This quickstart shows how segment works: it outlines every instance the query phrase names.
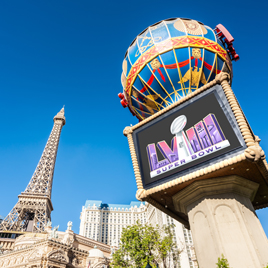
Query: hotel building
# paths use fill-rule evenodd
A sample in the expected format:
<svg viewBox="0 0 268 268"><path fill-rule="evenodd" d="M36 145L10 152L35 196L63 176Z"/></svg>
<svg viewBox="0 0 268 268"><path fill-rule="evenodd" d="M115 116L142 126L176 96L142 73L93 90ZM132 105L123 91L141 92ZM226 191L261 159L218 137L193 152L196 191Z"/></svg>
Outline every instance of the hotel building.
<svg viewBox="0 0 268 268"><path fill-rule="evenodd" d="M128 205L114 204L105 204L101 201L91 200L87 200L85 204L82 208L80 219L80 229L79 234L97 241L104 243L108 245L118 245L120 241L122 229L128 226L135 224L139 220L143 225L146 221L146 208L145 203L139 202L132 202Z"/></svg>
<svg viewBox="0 0 268 268"><path fill-rule="evenodd" d="M143 202L132 202L128 205L114 204L106 204L101 201L95 200L87 200L85 204L82 208L80 219L80 229L79 234L105 244L113 246L119 246L122 229L130 225L134 224L139 220L141 224L148 223L154 225L158 224L160 226L174 224L173 232L175 241L177 246L177 249L181 251L177 267L186 268L193 268L198 267L196 261L191 232L180 223L151 205Z"/></svg>

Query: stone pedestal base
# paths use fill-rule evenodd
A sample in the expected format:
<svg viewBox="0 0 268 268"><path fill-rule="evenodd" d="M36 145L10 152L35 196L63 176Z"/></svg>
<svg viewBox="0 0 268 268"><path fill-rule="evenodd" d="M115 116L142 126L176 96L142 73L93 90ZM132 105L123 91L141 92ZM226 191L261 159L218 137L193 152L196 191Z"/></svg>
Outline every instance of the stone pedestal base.
<svg viewBox="0 0 268 268"><path fill-rule="evenodd" d="M191 229L197 257L200 268L211 268L216 267L217 260L223 253L229 262L231 268L261 268L268 264L268 241L263 229L252 205L251 201L254 197L259 186L258 184L247 180L238 176L230 176L198 181L190 185L180 192L173 196L173 200L176 210L183 213L188 214Z"/></svg>

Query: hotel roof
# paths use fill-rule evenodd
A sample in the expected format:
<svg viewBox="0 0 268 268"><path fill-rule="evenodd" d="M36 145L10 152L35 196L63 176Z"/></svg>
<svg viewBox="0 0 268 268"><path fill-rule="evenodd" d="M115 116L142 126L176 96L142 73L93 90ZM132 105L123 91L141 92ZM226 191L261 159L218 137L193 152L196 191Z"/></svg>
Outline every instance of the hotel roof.
<svg viewBox="0 0 268 268"><path fill-rule="evenodd" d="M123 204L111 204L103 203L102 201L98 200L87 200L85 204L86 209L89 205L91 207L95 205L96 207L103 208L107 208L105 209L112 208L124 208L124 209L133 207L137 206L137 208L141 206L141 205L145 205L145 202L133 201L131 201L129 205Z"/></svg>

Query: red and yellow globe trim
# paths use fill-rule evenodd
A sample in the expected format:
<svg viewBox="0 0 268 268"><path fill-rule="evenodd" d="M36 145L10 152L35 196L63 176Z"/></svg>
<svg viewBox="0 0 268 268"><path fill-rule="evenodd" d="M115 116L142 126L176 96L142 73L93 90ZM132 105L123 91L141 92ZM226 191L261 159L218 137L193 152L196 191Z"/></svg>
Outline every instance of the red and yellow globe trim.
<svg viewBox="0 0 268 268"><path fill-rule="evenodd" d="M230 62L228 61L227 54L226 50L222 48L219 44L215 42L203 37L191 36L182 36L178 37L175 37L164 41L155 45L149 49L143 54L137 60L133 65L129 73L127 78L125 90L128 95L131 95L131 89L134 82L136 78L139 73L144 67L149 62L156 57L161 54L174 49L189 47L195 47L202 48L215 53L226 62L230 70L231 70Z"/></svg>

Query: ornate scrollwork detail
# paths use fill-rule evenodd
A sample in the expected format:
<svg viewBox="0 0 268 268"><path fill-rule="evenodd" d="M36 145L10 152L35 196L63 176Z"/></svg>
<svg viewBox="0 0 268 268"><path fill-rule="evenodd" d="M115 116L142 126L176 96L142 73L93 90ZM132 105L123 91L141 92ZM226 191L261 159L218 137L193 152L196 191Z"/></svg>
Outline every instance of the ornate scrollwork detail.
<svg viewBox="0 0 268 268"><path fill-rule="evenodd" d="M123 132L123 133L126 137L128 134L132 134L133 132L132 128L128 126L127 128L126 126Z"/></svg>
<svg viewBox="0 0 268 268"><path fill-rule="evenodd" d="M59 251L55 251L49 254L49 259L58 261L63 262L68 262L66 258L63 254L63 252Z"/></svg>
<svg viewBox="0 0 268 268"><path fill-rule="evenodd" d="M76 257L75 257L72 262L72 265L81 265L82 264L82 260Z"/></svg>
<svg viewBox="0 0 268 268"><path fill-rule="evenodd" d="M257 136L255 136L255 138L254 145L248 147L245 151L245 155L247 159L248 160L252 162L256 162L260 160L260 159L264 160L265 158L265 154L261 147L260 148L259 142L262 140Z"/></svg>
<svg viewBox="0 0 268 268"><path fill-rule="evenodd" d="M29 260L32 260L42 257L43 251L44 250L37 250L35 251L30 255Z"/></svg>
<svg viewBox="0 0 268 268"><path fill-rule="evenodd" d="M72 246L73 242L74 242L74 240L70 235L69 233L66 233L63 238L61 242L65 244L70 245Z"/></svg>
<svg viewBox="0 0 268 268"><path fill-rule="evenodd" d="M146 190L142 189L138 189L136 193L136 198L141 201L143 201L143 199L145 196L145 194Z"/></svg>
<svg viewBox="0 0 268 268"><path fill-rule="evenodd" d="M216 79L215 77L217 83L220 84L225 80L230 81L230 76L229 74L225 72L222 72L216 75Z"/></svg>

